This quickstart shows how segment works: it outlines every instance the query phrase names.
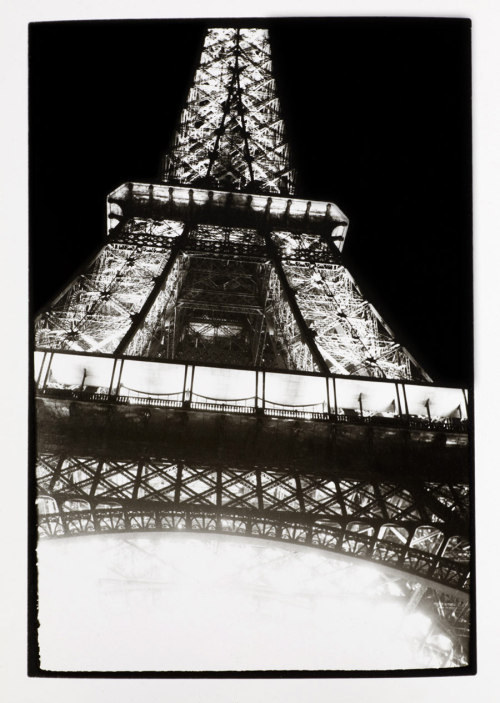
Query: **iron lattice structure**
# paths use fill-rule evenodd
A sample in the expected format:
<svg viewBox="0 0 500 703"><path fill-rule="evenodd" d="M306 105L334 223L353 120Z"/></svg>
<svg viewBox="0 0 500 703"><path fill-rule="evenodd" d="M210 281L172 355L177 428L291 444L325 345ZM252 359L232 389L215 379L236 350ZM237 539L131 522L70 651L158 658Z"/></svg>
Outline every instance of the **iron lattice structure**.
<svg viewBox="0 0 500 703"><path fill-rule="evenodd" d="M230 190L234 189L254 191L257 186L270 193L293 193L294 175L289 162L288 146L284 134L284 126L272 71L269 40L266 32L258 29L217 29L207 32L198 69L183 112L174 145L166 160L165 181L186 184L219 185Z"/></svg>
<svg viewBox="0 0 500 703"><path fill-rule="evenodd" d="M392 569L410 608L427 608L453 643L453 653L443 664L466 665L469 634L469 531L467 422L468 394L458 389L437 388L366 300L341 260L348 219L335 205L293 198L294 180L272 73L268 35L263 29L212 29L207 32L201 58L173 146L165 161L164 182L156 184L125 183L108 197L109 239L95 259L36 319L39 526L41 537L129 531L174 530L212 531L299 543L378 563Z"/></svg>

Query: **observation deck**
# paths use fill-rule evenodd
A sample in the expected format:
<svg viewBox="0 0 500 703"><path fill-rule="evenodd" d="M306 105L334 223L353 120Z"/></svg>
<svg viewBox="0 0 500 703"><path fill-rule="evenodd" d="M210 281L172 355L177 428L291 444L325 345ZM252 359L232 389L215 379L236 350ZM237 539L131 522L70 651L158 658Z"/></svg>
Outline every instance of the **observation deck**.
<svg viewBox="0 0 500 703"><path fill-rule="evenodd" d="M130 182L121 185L107 197L108 232L119 222L135 217L182 220L187 223L197 223L254 228L264 227L269 230L285 229L291 232L330 235L338 249L342 250L348 226L348 219L336 205L329 202L313 201L272 194L254 194L171 185ZM153 238L148 244L154 245Z"/></svg>

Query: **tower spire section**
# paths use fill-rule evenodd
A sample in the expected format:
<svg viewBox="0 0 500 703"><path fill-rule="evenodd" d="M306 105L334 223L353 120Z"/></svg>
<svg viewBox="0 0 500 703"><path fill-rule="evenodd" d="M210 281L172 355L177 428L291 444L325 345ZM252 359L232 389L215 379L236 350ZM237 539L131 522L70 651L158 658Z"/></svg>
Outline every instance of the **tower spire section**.
<svg viewBox="0 0 500 703"><path fill-rule="evenodd" d="M271 54L268 31L263 29L212 28L207 31L200 60L175 139L174 145L167 157L164 178L165 182L224 188L222 189L281 194L294 194L294 173L290 165L289 150L284 133L284 126L272 71Z"/></svg>
<svg viewBox="0 0 500 703"><path fill-rule="evenodd" d="M431 380L403 346L361 292L339 256L349 221L333 203L314 203L293 199L294 177L273 73L267 29L212 28L207 31L200 60L173 145L165 160L164 186L129 184L110 194L110 240L98 256L38 320L37 341L44 348L214 362L390 379ZM212 250L231 252L233 264L229 267L223 255L218 261L205 255Z"/></svg>

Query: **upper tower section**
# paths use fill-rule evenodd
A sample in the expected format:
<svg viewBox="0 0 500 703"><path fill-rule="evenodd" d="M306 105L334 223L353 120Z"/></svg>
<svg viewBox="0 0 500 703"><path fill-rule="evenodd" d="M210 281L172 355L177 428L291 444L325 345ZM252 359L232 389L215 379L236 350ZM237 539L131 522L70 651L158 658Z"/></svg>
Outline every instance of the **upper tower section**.
<svg viewBox="0 0 500 703"><path fill-rule="evenodd" d="M255 28L210 28L206 34L201 57L173 145L165 160L163 179L167 183L260 193L291 195L294 191L294 173L290 166L289 151L284 132L284 126L272 72L271 55L268 30Z"/></svg>

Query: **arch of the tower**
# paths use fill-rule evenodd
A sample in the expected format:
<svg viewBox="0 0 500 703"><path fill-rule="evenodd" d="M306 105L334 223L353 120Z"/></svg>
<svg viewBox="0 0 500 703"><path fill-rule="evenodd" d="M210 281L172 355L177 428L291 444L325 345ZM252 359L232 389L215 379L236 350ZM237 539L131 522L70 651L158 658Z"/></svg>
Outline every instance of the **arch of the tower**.
<svg viewBox="0 0 500 703"><path fill-rule="evenodd" d="M39 457L39 531L42 538L54 538L117 535L217 535L277 543L287 547L308 548L354 564L370 561L385 572L392 585L385 596L404 601L407 613L417 610L435 623L420 647L429 647L443 659L440 665L460 666L467 661L470 620L468 592L468 542L459 535L446 536L446 532L428 518L427 525L418 520L411 495L394 484L331 480L312 475L295 475L292 480L288 471L222 469L188 466L163 460L116 461L74 456L63 459L47 453ZM349 506L347 518L343 518L339 502ZM380 516L390 507L393 512L390 521ZM300 503L310 509L300 512Z"/></svg>
<svg viewBox="0 0 500 703"><path fill-rule="evenodd" d="M393 668L461 667L468 662L469 604L467 595L381 565L374 566L346 554L313 549L296 541L272 541L241 534L180 530L161 532L152 529L103 533L82 533L79 539L44 540L38 547L41 589L44 597L39 615L44 639L50 631L59 642L61 637L61 615L72 612L76 601L86 604L72 616L78 639L64 638L70 650L66 659L71 667L80 662L85 668L122 670L140 666L143 660L148 667L190 670L228 668L242 660L247 671L256 668L351 668L353 662L344 656L345 647L355 647L357 669L387 667L388 655ZM194 657L191 648L182 655L161 647L162 657L154 657L148 643L160 629L160 638L177 631L171 617L173 607L184 631L187 622L197 623L187 639L199 640L199 629L216 620L219 633L229 642L248 642L241 659L233 652L216 661L200 651L201 658ZM94 635L96 618L123 633L124 620L144 655L127 666L126 650L116 653L104 631L92 648L87 645ZM272 639L275 650L285 655L277 658L270 652L256 658L252 653L253 634L269 630L269 616L278 620ZM299 660L286 644L300 623L311 631ZM287 632L280 620L286 602ZM151 600L156 610L153 621L148 614ZM332 628L341 647L331 645ZM193 603L193 585L197 594ZM227 624L232 618L236 627Z"/></svg>
<svg viewBox="0 0 500 703"><path fill-rule="evenodd" d="M468 495L467 396L462 390L406 382L242 368L67 352L37 351L35 361L39 461L37 469L40 495L49 500L40 521L45 535L74 534L79 524L83 531L114 529L176 529L177 523L187 529L218 529L282 540L289 539L385 563L456 588L468 587L469 514Z"/></svg>
<svg viewBox="0 0 500 703"><path fill-rule="evenodd" d="M404 482L349 479L293 469L285 470L272 467L244 468L231 465L223 467L157 457L126 459L58 452L42 452L37 460L41 537L69 536L87 533L134 531L212 531L294 542L384 564L464 591L468 589L470 547L465 532L468 488L463 484L439 484L424 482L421 497L404 487ZM455 519L445 521L442 507L445 501L453 501L453 507L446 509Z"/></svg>

